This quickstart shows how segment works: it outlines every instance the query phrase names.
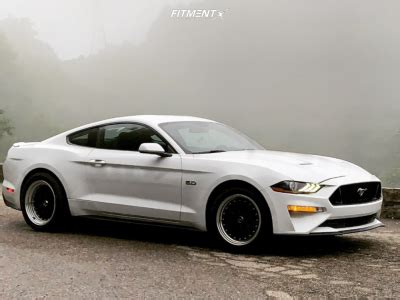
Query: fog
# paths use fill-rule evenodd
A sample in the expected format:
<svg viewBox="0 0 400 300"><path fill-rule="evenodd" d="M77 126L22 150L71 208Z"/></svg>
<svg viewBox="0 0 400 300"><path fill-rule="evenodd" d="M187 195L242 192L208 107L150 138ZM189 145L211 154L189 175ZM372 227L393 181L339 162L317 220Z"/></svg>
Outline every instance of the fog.
<svg viewBox="0 0 400 300"><path fill-rule="evenodd" d="M398 16L400 1L351 1L241 1L237 0L179 1L144 1L34 1L4 1L0 6L0 108L5 112L0 117L0 161L4 158L7 150L14 141L39 141L64 130L99 119L125 115L148 114L178 114L200 116L227 123L247 133L269 149L326 155L349 160L364 167L381 178L386 186L400 186L400 83L400 22ZM216 9L225 12L221 18L171 18L172 9ZM2 131L2 126L6 129L13 126L12 134Z"/></svg>

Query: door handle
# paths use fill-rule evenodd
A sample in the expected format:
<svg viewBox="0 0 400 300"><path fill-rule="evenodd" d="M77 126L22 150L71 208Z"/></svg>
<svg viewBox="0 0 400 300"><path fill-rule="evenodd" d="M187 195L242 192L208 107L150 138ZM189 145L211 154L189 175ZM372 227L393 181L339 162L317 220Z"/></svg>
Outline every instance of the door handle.
<svg viewBox="0 0 400 300"><path fill-rule="evenodd" d="M102 160L98 160L94 159L95 160L90 160L89 163L93 165L95 167L101 167L107 164L106 163L106 162Z"/></svg>

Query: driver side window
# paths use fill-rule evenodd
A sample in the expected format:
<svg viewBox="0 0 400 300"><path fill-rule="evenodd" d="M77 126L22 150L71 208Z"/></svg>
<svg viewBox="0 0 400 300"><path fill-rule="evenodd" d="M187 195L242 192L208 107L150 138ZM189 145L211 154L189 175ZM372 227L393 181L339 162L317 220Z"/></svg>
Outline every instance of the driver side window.
<svg viewBox="0 0 400 300"><path fill-rule="evenodd" d="M133 151L137 151L142 143L159 143L168 153L169 147L163 140L154 130L145 126L138 124L127 124L117 124L107 125L99 128L98 139L97 144L97 148L104 149L114 150Z"/></svg>

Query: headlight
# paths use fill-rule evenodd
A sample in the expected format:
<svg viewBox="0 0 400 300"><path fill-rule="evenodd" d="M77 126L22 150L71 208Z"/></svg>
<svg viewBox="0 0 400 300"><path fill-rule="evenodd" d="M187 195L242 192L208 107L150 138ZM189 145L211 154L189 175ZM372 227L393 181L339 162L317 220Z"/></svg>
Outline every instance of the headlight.
<svg viewBox="0 0 400 300"><path fill-rule="evenodd" d="M315 193L319 191L322 187L322 186L316 183L299 182L295 181L283 181L281 182L276 184L270 187L275 191L278 192L296 194L306 194Z"/></svg>

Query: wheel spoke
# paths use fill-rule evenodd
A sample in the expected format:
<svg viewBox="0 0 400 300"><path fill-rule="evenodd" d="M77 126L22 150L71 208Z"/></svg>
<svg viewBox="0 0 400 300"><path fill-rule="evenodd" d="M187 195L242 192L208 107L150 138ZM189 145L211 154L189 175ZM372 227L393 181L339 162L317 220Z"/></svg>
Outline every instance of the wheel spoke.
<svg viewBox="0 0 400 300"><path fill-rule="evenodd" d="M27 215L31 222L38 226L42 226L47 224L52 218L54 214L55 210L56 201L54 192L51 186L46 181L40 180L32 183L28 189L26 193L25 200L25 206Z"/></svg>
<svg viewBox="0 0 400 300"><path fill-rule="evenodd" d="M245 245L251 243L258 235L261 225L261 213L256 203L250 197L240 194L236 194L225 199L221 204L218 210L217 217L217 227L222 237L228 242L234 245Z"/></svg>

